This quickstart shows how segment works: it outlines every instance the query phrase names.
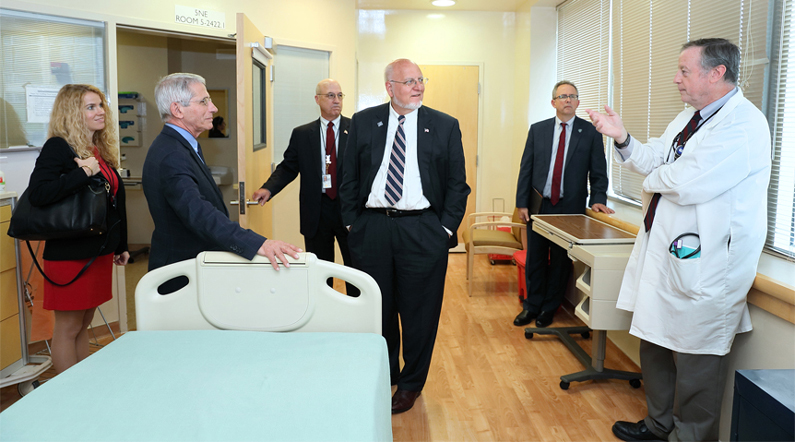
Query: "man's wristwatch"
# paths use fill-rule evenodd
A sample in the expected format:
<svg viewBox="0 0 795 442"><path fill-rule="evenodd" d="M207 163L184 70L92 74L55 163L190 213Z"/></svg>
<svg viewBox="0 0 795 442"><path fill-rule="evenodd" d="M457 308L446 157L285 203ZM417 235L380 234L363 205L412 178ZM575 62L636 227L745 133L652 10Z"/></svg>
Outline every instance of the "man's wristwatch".
<svg viewBox="0 0 795 442"><path fill-rule="evenodd" d="M627 147L630 143L631 137L628 133L627 136L627 137L623 143L617 143L614 139L614 146L619 149Z"/></svg>

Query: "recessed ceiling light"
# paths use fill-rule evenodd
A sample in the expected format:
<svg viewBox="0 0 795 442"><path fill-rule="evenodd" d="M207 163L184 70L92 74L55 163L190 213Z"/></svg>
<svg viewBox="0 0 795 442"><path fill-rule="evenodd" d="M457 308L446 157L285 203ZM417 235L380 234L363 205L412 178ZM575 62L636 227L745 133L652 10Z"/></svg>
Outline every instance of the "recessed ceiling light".
<svg viewBox="0 0 795 442"><path fill-rule="evenodd" d="M440 7L446 7L455 5L456 2L453 0L434 0L430 3L435 6Z"/></svg>

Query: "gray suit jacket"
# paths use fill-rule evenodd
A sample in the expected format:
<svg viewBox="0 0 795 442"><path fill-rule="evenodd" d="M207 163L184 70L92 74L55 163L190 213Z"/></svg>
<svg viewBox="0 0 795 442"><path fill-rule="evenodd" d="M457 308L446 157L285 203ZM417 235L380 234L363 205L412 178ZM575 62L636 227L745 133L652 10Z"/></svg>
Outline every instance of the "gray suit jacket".
<svg viewBox="0 0 795 442"><path fill-rule="evenodd" d="M165 126L149 148L143 168L143 188L155 226L151 242L149 271L179 261L195 258L201 251L230 251L249 259L253 258L266 238L252 231L242 228L235 222L231 221L220 190L214 181L208 168L201 160L185 138L170 126Z"/></svg>

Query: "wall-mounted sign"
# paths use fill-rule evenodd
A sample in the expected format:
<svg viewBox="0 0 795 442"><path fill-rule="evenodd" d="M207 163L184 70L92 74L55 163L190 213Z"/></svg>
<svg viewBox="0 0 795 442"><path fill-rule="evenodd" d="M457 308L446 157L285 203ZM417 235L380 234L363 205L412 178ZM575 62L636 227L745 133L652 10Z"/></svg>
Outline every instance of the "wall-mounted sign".
<svg viewBox="0 0 795 442"><path fill-rule="evenodd" d="M225 29L225 13L216 11L207 10L184 6L175 5L175 22L178 23L204 27L218 29Z"/></svg>
<svg viewBox="0 0 795 442"><path fill-rule="evenodd" d="M61 87L45 86L41 86L25 85L26 97L27 119L27 123L49 123L50 115L56 97Z"/></svg>

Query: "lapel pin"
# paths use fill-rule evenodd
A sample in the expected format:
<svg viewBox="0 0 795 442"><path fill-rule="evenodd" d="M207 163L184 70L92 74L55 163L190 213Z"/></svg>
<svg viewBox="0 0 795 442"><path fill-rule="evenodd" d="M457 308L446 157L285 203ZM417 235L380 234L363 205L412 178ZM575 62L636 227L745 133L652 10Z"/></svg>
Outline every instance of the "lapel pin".
<svg viewBox="0 0 795 442"><path fill-rule="evenodd" d="M384 126L383 125L383 124L380 120L378 123L377 121L377 126L380 127Z"/></svg>
<svg viewBox="0 0 795 442"><path fill-rule="evenodd" d="M348 134L348 131L346 130L343 131L344 134Z"/></svg>
<svg viewBox="0 0 795 442"><path fill-rule="evenodd" d="M578 133L581 133L582 131L582 129L578 129Z"/></svg>
<svg viewBox="0 0 795 442"><path fill-rule="evenodd" d="M429 129L427 128L425 128L424 131L425 133L429 133Z"/></svg>

